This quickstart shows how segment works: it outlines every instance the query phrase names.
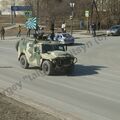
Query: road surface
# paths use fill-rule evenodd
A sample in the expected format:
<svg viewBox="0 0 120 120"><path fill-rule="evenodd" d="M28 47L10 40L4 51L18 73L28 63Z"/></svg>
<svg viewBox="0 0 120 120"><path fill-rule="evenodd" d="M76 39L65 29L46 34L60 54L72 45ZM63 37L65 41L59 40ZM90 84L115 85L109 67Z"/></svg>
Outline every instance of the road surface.
<svg viewBox="0 0 120 120"><path fill-rule="evenodd" d="M120 120L120 72L120 37L100 37L98 38L87 38L77 39L75 46L69 46L68 51L74 54L78 59L78 63L76 64L74 72L70 75L59 74L55 76L45 76L39 73L37 68L30 68L29 70L25 70L21 68L17 59L17 54L15 50L15 40L4 41L0 41L0 91L5 94L11 97L31 105L36 107L45 106L43 109L47 108L50 112L54 111L54 113L62 114L73 120Z"/></svg>

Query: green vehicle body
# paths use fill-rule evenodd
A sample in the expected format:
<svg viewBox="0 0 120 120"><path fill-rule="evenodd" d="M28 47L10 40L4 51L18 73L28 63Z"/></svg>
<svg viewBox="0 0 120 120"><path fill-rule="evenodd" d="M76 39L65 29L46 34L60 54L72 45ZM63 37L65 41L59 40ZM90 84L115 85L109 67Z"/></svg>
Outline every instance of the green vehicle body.
<svg viewBox="0 0 120 120"><path fill-rule="evenodd" d="M50 75L55 73L58 70L66 70L66 72L69 71L71 72L75 63L77 62L77 59L72 55L66 51L67 47L67 46L64 45L59 43L47 41L36 41L32 39L28 39L24 38L26 39L22 39L17 43L18 59L19 60L22 67L26 69L30 66L28 65L39 67L46 75Z"/></svg>

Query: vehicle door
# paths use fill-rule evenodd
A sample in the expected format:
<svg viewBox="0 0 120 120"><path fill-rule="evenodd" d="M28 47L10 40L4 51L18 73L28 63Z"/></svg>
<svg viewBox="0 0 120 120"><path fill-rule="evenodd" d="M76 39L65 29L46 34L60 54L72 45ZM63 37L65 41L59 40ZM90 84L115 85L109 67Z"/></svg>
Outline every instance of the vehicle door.
<svg viewBox="0 0 120 120"><path fill-rule="evenodd" d="M41 55L41 49L39 45L35 45L34 47L33 56L34 60L33 64L36 66L39 66L40 65Z"/></svg>

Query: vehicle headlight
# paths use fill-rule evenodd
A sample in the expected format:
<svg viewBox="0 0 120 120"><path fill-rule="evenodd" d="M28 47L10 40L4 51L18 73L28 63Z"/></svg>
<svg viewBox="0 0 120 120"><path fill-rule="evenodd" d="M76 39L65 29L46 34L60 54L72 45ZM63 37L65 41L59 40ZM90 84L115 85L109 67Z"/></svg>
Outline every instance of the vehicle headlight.
<svg viewBox="0 0 120 120"><path fill-rule="evenodd" d="M112 33L116 33L117 31L117 29L111 31Z"/></svg>
<svg viewBox="0 0 120 120"><path fill-rule="evenodd" d="M106 33L109 34L110 32L108 29Z"/></svg>
<svg viewBox="0 0 120 120"><path fill-rule="evenodd" d="M56 63L56 59L54 59L51 61L55 64Z"/></svg>

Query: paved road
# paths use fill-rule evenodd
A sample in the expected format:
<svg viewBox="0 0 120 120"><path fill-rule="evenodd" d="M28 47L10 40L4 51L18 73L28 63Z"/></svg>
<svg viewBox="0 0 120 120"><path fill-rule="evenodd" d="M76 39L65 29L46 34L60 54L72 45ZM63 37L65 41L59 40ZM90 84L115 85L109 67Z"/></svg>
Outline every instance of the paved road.
<svg viewBox="0 0 120 120"><path fill-rule="evenodd" d="M77 43L73 46L69 46L69 52L73 53L78 58L78 62L76 65L75 70L73 74L69 75L44 76L39 74L36 68L32 68L28 70L23 70L19 65L17 58L17 54L14 47L15 41L0 41L0 91L5 90L5 94L11 97L18 99L34 106L38 107L44 104L47 108L51 108L57 111L60 111L60 113L64 113L72 118L72 120L78 119L79 120L120 120L120 93L119 95L120 89L120 53L119 55L120 47L120 37L100 37L95 39L91 38L85 38L76 40Z"/></svg>

